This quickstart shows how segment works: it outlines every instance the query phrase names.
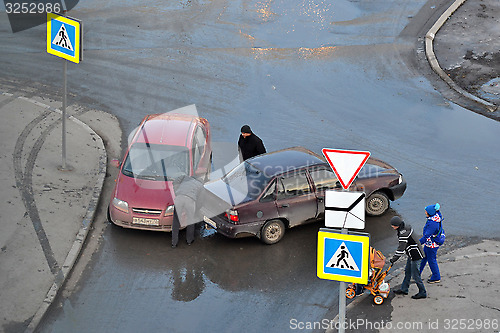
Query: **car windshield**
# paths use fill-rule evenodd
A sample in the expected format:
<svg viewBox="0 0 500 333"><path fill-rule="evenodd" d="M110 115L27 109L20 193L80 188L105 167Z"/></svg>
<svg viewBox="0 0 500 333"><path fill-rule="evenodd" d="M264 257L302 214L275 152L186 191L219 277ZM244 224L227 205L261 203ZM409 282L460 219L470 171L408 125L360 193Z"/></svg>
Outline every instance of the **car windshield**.
<svg viewBox="0 0 500 333"><path fill-rule="evenodd" d="M188 149L185 147L153 144L141 143L134 143L130 149L123 166L122 173L127 176L137 178L161 181L173 180L183 175L189 174L189 158Z"/></svg>
<svg viewBox="0 0 500 333"><path fill-rule="evenodd" d="M264 173L247 162L243 162L223 177L222 180L232 189L244 195L243 199L237 201L241 203L254 200L258 198L269 182L271 178L267 177Z"/></svg>
<svg viewBox="0 0 500 333"><path fill-rule="evenodd" d="M380 166L372 164L365 164L358 174L358 178L360 179L377 177L381 175L381 174L390 170L384 168Z"/></svg>

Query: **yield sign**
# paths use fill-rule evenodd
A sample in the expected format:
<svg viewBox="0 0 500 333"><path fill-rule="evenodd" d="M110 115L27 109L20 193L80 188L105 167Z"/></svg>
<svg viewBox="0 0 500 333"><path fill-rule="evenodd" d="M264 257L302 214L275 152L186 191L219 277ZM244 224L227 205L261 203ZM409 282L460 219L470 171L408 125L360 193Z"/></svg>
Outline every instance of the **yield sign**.
<svg viewBox="0 0 500 333"><path fill-rule="evenodd" d="M370 152L366 151L343 150L324 148L322 152L342 185L344 189L348 189L370 156Z"/></svg>

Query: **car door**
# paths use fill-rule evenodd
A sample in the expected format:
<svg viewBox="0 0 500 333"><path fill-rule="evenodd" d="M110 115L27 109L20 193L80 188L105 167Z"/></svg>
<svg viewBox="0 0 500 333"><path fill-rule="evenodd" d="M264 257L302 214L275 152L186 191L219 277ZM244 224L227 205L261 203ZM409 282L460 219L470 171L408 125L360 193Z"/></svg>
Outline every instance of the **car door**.
<svg viewBox="0 0 500 333"><path fill-rule="evenodd" d="M192 148L192 154L194 175L197 177L202 177L207 173L208 163L207 161L209 157L206 156L207 152L206 142L206 138L205 134L203 130L200 126L197 126L194 134Z"/></svg>
<svg viewBox="0 0 500 333"><path fill-rule="evenodd" d="M276 181L272 181L269 186L265 190L261 196L258 203L251 206L254 206L255 214L251 214L256 221L264 222L279 217L277 208L276 207Z"/></svg>
<svg viewBox="0 0 500 333"><path fill-rule="evenodd" d="M324 203L325 195L325 191L330 190L336 190L341 191L342 187L335 174L331 169L325 166L318 167L310 168L309 173L314 184L316 195L318 202L318 218L324 218L325 205Z"/></svg>
<svg viewBox="0 0 500 333"><path fill-rule="evenodd" d="M298 172L289 174L278 178L277 185L276 203L279 216L288 219L290 227L305 223L311 220L316 219L318 210L316 196L310 184L305 170Z"/></svg>

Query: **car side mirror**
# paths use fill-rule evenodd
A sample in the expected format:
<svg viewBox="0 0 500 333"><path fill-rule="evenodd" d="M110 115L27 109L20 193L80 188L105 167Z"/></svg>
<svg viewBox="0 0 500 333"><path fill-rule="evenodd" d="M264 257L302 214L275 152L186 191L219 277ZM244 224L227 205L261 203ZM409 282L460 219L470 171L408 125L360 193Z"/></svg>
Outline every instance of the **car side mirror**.
<svg viewBox="0 0 500 333"><path fill-rule="evenodd" d="M119 160L115 159L112 159L110 162L111 166L118 168L120 168L121 165Z"/></svg>
<svg viewBox="0 0 500 333"><path fill-rule="evenodd" d="M340 182L341 181L337 181L335 184L335 189L339 189L343 187L342 186Z"/></svg>

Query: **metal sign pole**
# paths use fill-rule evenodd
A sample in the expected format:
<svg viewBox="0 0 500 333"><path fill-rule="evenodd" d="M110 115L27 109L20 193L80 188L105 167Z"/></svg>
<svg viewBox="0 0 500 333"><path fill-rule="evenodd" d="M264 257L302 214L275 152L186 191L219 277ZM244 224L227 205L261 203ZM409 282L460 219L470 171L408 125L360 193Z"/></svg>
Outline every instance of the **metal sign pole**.
<svg viewBox="0 0 500 333"><path fill-rule="evenodd" d="M342 281L341 281L339 285L339 328L338 332L340 333L344 333L345 332L346 312L346 282ZM343 234L347 234L349 229L343 228L342 227L341 232Z"/></svg>
<svg viewBox="0 0 500 333"><path fill-rule="evenodd" d="M346 313L346 290L347 286L345 281L341 281L339 287L339 333L345 333ZM348 234L348 229L344 227L341 230L341 234ZM347 188L343 188L341 192L348 192Z"/></svg>
<svg viewBox="0 0 500 333"><path fill-rule="evenodd" d="M342 185L342 192L347 194L348 190L358 174L369 158L371 153L367 151L358 151L323 148L322 153ZM339 333L344 333L346 324L346 292L347 286L345 281L341 281L339 285ZM348 227L362 229L364 228L364 206L363 209L362 214L363 218L355 217L359 220L361 220L362 224L358 226L359 222L355 221L355 225L351 222L347 223L347 214L341 229L341 234L348 235ZM365 195L364 194L358 197L351 205L347 205L342 211L346 208L349 207L346 211L353 209L361 202L364 204L363 200ZM325 222L326 226L332 226L326 221L327 199L326 201L327 196L325 193Z"/></svg>
<svg viewBox="0 0 500 333"><path fill-rule="evenodd" d="M66 170L66 115L67 93L67 62L64 58L63 61L63 93L62 116L62 170Z"/></svg>
<svg viewBox="0 0 500 333"><path fill-rule="evenodd" d="M339 304L338 321L334 324L338 331L344 333L349 325L346 321L346 289L351 299L352 294L350 288L346 283L358 283L366 285L368 276L369 238L369 234L358 232L352 232L346 227L339 229L321 228L318 234L317 276L322 279L339 281Z"/></svg>
<svg viewBox="0 0 500 333"><path fill-rule="evenodd" d="M59 169L69 171L73 168L67 165L66 156L66 127L67 87L67 61L71 61L78 64L82 58L82 26L81 21L54 13L47 13L47 53L63 58L63 92L62 115L62 165ZM64 0L62 0L63 13L66 13L66 5Z"/></svg>

